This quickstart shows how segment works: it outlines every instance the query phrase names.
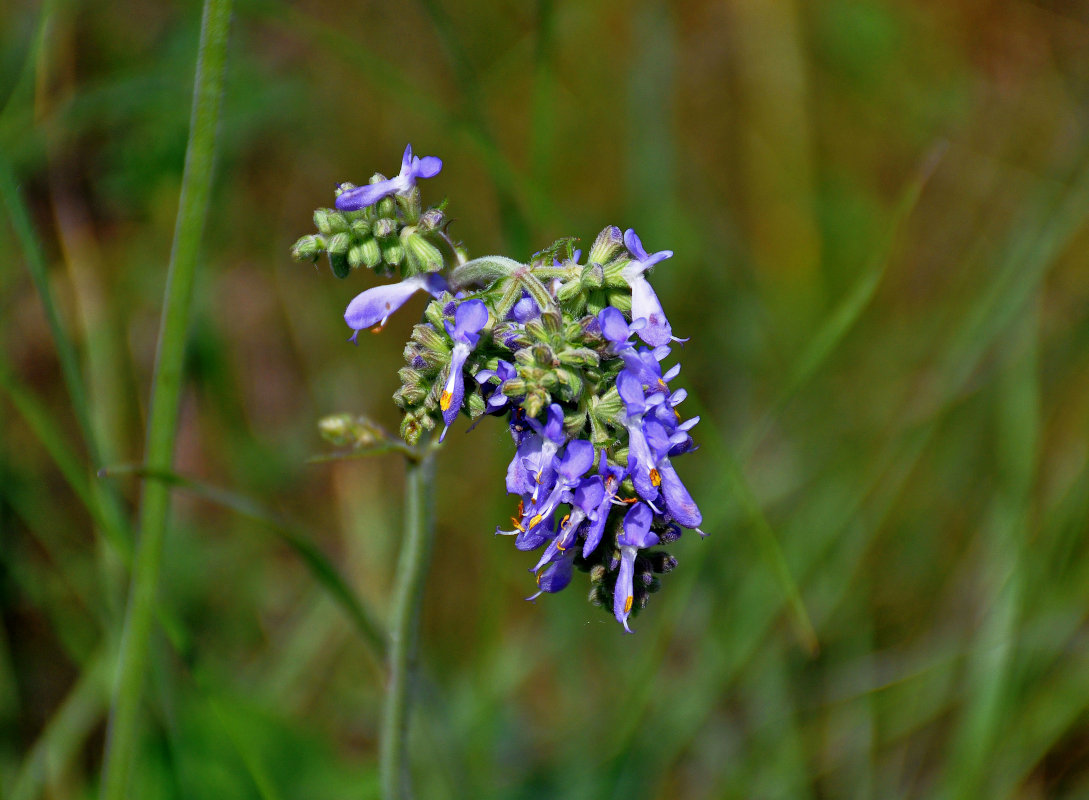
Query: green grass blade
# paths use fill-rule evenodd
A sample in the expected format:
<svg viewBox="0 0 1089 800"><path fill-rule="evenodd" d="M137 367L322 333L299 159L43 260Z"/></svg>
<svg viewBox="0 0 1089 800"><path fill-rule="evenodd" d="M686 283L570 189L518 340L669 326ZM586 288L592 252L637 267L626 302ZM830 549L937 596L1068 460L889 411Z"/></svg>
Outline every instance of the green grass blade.
<svg viewBox="0 0 1089 800"><path fill-rule="evenodd" d="M205 0L194 89L191 124L159 338L147 436L146 461L150 469L169 469L173 461L175 436L182 388L183 366L192 294L204 226L210 201L212 173L230 26L231 0ZM137 746L137 724L162 555L169 505L169 487L159 481L145 483L141 506L140 535L137 545L105 752L102 795L105 800L120 800L127 796Z"/></svg>
<svg viewBox="0 0 1089 800"><path fill-rule="evenodd" d="M913 178L903 189L894 210L892 220L883 242L876 252L872 260L846 295L818 327L815 334L791 369L784 385L776 399L746 437L740 451L746 455L752 452L801 388L819 372L859 320L872 301L883 279L893 255L901 230L915 208L925 186L947 149L947 142L932 148Z"/></svg>
<svg viewBox="0 0 1089 800"><path fill-rule="evenodd" d="M104 477L132 474L143 479L157 481L169 487L186 490L203 499L267 526L271 530L298 555L314 577L343 608L380 664L385 656L386 640L383 629L374 616L332 563L313 542L313 538L297 526L247 497L165 470L155 470L128 465L108 468L100 474Z"/></svg>

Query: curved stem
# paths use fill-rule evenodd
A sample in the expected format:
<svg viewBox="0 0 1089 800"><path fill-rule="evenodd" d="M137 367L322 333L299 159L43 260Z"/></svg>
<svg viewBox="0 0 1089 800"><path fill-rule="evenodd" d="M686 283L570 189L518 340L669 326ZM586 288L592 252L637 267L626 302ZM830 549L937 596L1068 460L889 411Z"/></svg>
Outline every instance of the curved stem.
<svg viewBox="0 0 1089 800"><path fill-rule="evenodd" d="M213 161L225 67L231 0L205 0L195 81L191 125L159 337L146 447L146 466L154 471L171 469L183 376L183 361L198 254L210 198ZM129 597L121 643L103 766L103 800L121 800L126 796L137 748L138 715L159 578L164 535L169 508L170 487L159 480L144 483L141 506L140 535L135 552Z"/></svg>
<svg viewBox="0 0 1089 800"><path fill-rule="evenodd" d="M414 676L417 658L418 624L434 537L434 449L426 444L417 449L418 457L406 459L404 538L402 542L394 591L392 619L390 625L388 660L389 668L388 685L380 738L380 774L384 800L402 800L411 796L411 786L407 742Z"/></svg>

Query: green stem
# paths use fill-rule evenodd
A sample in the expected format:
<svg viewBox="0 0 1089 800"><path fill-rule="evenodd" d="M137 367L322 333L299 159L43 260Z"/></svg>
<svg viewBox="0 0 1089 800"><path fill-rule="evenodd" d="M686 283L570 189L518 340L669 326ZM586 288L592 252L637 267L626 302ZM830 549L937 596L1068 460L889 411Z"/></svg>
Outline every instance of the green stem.
<svg viewBox="0 0 1089 800"><path fill-rule="evenodd" d="M214 154L225 67L231 0L205 0L203 13L190 128L175 235L168 273L152 391L146 451L146 467L155 470L171 470L182 384L184 353L200 242L210 200ZM126 795L137 747L138 711L148 659L148 652L171 488L158 480L144 483L141 506L140 535L136 550L112 702L103 769L103 800L122 800Z"/></svg>
<svg viewBox="0 0 1089 800"><path fill-rule="evenodd" d="M380 775L384 800L403 800L411 796L411 785L407 752L407 738L412 696L411 690L417 659L418 624L434 536L434 450L426 444L419 448L419 457L406 459L406 479L404 533L394 591L388 658L389 669L388 686L380 738Z"/></svg>

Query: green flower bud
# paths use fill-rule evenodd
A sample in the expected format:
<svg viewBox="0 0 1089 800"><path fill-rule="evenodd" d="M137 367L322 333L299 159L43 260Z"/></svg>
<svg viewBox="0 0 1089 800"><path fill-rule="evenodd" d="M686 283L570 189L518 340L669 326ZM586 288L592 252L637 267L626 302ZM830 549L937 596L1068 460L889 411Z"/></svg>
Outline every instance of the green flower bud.
<svg viewBox="0 0 1089 800"><path fill-rule="evenodd" d="M373 224L372 229L374 236L381 238L391 237L397 233L398 223L396 219L383 217L376 220Z"/></svg>
<svg viewBox="0 0 1089 800"><path fill-rule="evenodd" d="M608 573L604 565L596 564L590 571L589 575L591 583L596 584L603 584Z"/></svg>
<svg viewBox="0 0 1089 800"><path fill-rule="evenodd" d="M339 214L335 210L323 208L314 210L313 221L319 232L327 236L342 229L338 227L334 229L334 223L339 221Z"/></svg>
<svg viewBox="0 0 1089 800"><path fill-rule="evenodd" d="M606 297L609 305L615 307L623 313L631 314L632 302L630 290L618 290L614 289L606 292Z"/></svg>
<svg viewBox="0 0 1089 800"><path fill-rule="evenodd" d="M468 401L467 401L471 418L475 419L484 413L485 406L485 402L483 398L480 394L474 392L468 396Z"/></svg>
<svg viewBox="0 0 1089 800"><path fill-rule="evenodd" d="M349 446L356 448L370 447L386 440L387 436L384 430L378 424L366 417L347 414L338 414L323 418L319 422L319 431L323 438L336 446L342 447Z"/></svg>
<svg viewBox="0 0 1089 800"><path fill-rule="evenodd" d="M562 317L559 311L554 309L550 309L543 312L540 319L545 329L550 336L554 336L560 333L563 328L563 324Z"/></svg>
<svg viewBox="0 0 1089 800"><path fill-rule="evenodd" d="M297 261L306 261L315 262L325 249L325 243L323 238L318 235L307 235L300 238L292 247L292 257Z"/></svg>
<svg viewBox="0 0 1089 800"><path fill-rule="evenodd" d="M363 244L355 244L348 250L347 258L350 265L353 269L358 268L365 264L365 248Z"/></svg>
<svg viewBox="0 0 1089 800"><path fill-rule="evenodd" d="M450 352L450 346L445 338L433 327L429 325L418 324L413 327L411 337L412 341L417 342L423 349L441 353L448 355Z"/></svg>
<svg viewBox="0 0 1089 800"><path fill-rule="evenodd" d="M370 221L364 218L354 219L350 224L350 231L353 236L357 238L363 238L370 234L371 230L371 225Z"/></svg>
<svg viewBox="0 0 1089 800"><path fill-rule="evenodd" d="M502 391L505 396L512 397L519 397L525 394L527 390L526 382L521 378L518 377L509 379L502 384Z"/></svg>
<svg viewBox="0 0 1089 800"><path fill-rule="evenodd" d="M606 603L605 588L600 584L593 584L588 595L588 600L590 604L596 607L603 607Z"/></svg>
<svg viewBox="0 0 1089 800"><path fill-rule="evenodd" d="M583 288L588 291L602 287L604 282L604 269L597 263L592 263L584 267L580 277L580 281Z"/></svg>
<svg viewBox="0 0 1089 800"><path fill-rule="evenodd" d="M410 445L416 445L424 431L424 427L421 423L420 418L414 414L407 412L402 421L400 428L400 434L403 440Z"/></svg>
<svg viewBox="0 0 1089 800"><path fill-rule="evenodd" d="M368 237L361 242L360 245L363 265L370 269L375 269L382 261L382 256L381 249L377 241L372 237Z"/></svg>
<svg viewBox="0 0 1089 800"><path fill-rule="evenodd" d="M568 349L560 352L558 357L561 364L572 366L597 366L599 363L599 356L597 352L588 348L581 347Z"/></svg>
<svg viewBox="0 0 1089 800"><path fill-rule="evenodd" d="M405 250L399 241L394 240L381 245L383 261L391 266L398 266L403 262L405 255Z"/></svg>
<svg viewBox="0 0 1089 800"><path fill-rule="evenodd" d="M609 226L601 231L596 238L588 255L588 262L606 265L610 258L624 247L623 234L617 226Z"/></svg>
<svg viewBox="0 0 1089 800"><path fill-rule="evenodd" d="M446 220L445 215L442 209L435 207L428 210L421 215L419 223L420 229L426 231L436 231L441 230Z"/></svg>
<svg viewBox="0 0 1089 800"><path fill-rule="evenodd" d="M341 232L329 237L326 248L329 254L346 255L351 245L351 238L346 232Z"/></svg>
<svg viewBox="0 0 1089 800"><path fill-rule="evenodd" d="M534 418L538 417L546 406L550 404L550 398L547 392L538 389L534 389L527 394L523 403L527 416Z"/></svg>
<svg viewBox="0 0 1089 800"><path fill-rule="evenodd" d="M412 229L406 227L400 235L410 262L416 267L417 272L433 272L442 270L444 261L441 251L421 234L413 232L406 236L405 232Z"/></svg>
<svg viewBox="0 0 1089 800"><path fill-rule="evenodd" d="M547 344L539 343L533 346L532 350L534 361L542 367L552 367L559 364L552 349Z"/></svg>
<svg viewBox="0 0 1089 800"><path fill-rule="evenodd" d="M378 202L375 207L376 212L379 217L392 218L396 217L396 204L393 198L387 196Z"/></svg>

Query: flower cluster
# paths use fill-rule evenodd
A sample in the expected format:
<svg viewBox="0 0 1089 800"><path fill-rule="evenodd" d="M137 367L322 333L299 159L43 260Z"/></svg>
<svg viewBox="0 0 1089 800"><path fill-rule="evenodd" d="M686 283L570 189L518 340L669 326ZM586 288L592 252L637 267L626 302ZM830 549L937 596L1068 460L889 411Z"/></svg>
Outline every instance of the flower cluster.
<svg viewBox="0 0 1089 800"><path fill-rule="evenodd" d="M319 235L301 238L295 247L296 258L315 260L325 251L336 275L363 264L385 275L399 269L402 280L363 291L349 303L344 319L355 332L378 327L412 295L423 290L433 297L406 345L400 388L393 398L404 411L400 434L411 445L441 423L440 441L462 411L475 421L491 415L506 419L516 450L506 473L506 490L519 498L511 529L495 531L512 537L518 550L542 551L534 567L539 595L565 589L575 568L590 574L592 604L608 607L624 628L660 585L658 575L671 571L678 562L658 546L676 541L686 527L700 532L701 514L671 461L694 448L691 432L699 417L684 420L678 409L687 393L669 388L681 367L662 367L677 340L646 273L673 254L669 250L648 254L635 232L611 226L600 232L584 261L572 238L560 240L523 263L499 255L468 260L463 248L449 237L443 206L423 211L416 180L436 176L442 167L438 158L416 158L408 147L397 178L374 176L368 186L341 185L335 210L318 211Z"/></svg>

